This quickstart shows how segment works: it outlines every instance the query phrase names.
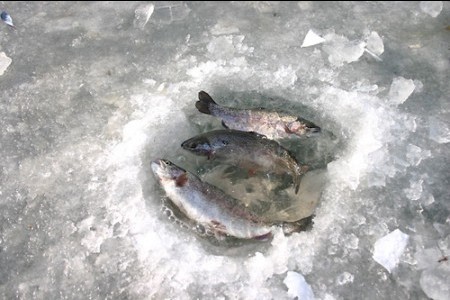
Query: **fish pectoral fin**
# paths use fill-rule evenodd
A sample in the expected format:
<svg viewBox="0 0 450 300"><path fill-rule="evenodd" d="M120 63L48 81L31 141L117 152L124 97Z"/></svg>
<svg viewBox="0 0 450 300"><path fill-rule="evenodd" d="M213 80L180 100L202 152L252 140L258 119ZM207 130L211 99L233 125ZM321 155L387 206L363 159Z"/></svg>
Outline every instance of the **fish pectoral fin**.
<svg viewBox="0 0 450 300"><path fill-rule="evenodd" d="M183 173L182 175L178 176L175 180L175 182L177 187L182 187L186 184L188 180L187 173Z"/></svg>
<svg viewBox="0 0 450 300"><path fill-rule="evenodd" d="M222 119L222 122L221 123L224 128L228 129L229 128Z"/></svg>
<svg viewBox="0 0 450 300"><path fill-rule="evenodd" d="M211 220L212 227L214 230L218 230L221 231L226 232L226 226L219 222L215 220Z"/></svg>
<svg viewBox="0 0 450 300"><path fill-rule="evenodd" d="M255 240L262 241L266 241L272 238L273 235L271 231L269 231L269 232L262 235L256 236L252 238Z"/></svg>

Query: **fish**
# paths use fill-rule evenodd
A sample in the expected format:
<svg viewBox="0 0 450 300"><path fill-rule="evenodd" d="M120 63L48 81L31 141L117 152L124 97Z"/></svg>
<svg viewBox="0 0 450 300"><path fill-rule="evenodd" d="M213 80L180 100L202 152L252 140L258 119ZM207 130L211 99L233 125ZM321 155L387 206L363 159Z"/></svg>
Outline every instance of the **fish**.
<svg viewBox="0 0 450 300"><path fill-rule="evenodd" d="M176 165L170 161L165 159L156 159L151 162L151 167L154 174L170 200L187 218L194 221L203 228L213 233L217 239L223 239L226 237L234 237L240 239L266 240L272 237L273 226L269 224L252 212L238 200L228 195L223 191L217 187L201 180L201 179L192 173Z"/></svg>
<svg viewBox="0 0 450 300"><path fill-rule="evenodd" d="M292 176L296 194L298 192L302 175L308 170L308 166L300 165L293 153L274 140L269 139L265 136L257 133L230 129L224 129L222 130L216 130L200 134L185 141L181 145L182 148L195 154L205 156L209 159L218 159L228 164L249 170L249 173L263 172L279 174L288 174Z"/></svg>
<svg viewBox="0 0 450 300"><path fill-rule="evenodd" d="M1 20L9 26L15 29L16 28L14 24L13 23L11 16L5 11L2 11L2 13L0 15Z"/></svg>
<svg viewBox="0 0 450 300"><path fill-rule="evenodd" d="M216 103L206 91L200 91L198 95L199 100L195 104L196 108L202 113L214 116L222 119L222 125L227 128L244 131L252 131L264 135L268 138L277 140L292 137L308 137L316 134L320 132L321 128L313 123L303 118L285 113L267 110L263 108L249 109L241 109L222 106Z"/></svg>

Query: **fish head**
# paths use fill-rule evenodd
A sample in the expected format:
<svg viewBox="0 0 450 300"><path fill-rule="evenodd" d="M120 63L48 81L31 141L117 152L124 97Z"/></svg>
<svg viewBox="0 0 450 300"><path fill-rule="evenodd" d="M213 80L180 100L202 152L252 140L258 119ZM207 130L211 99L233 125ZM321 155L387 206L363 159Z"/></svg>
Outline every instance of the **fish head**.
<svg viewBox="0 0 450 300"><path fill-rule="evenodd" d="M157 159L151 162L151 166L154 174L159 180L161 184L165 184L169 182L173 182L176 186L180 187L184 185L187 181L187 171L171 162L165 159Z"/></svg>
<svg viewBox="0 0 450 300"><path fill-rule="evenodd" d="M210 143L209 139L203 136L198 136L187 140L182 143L181 146L184 149L192 152L195 154L208 156L208 158L212 156L214 152L214 148L212 144Z"/></svg>

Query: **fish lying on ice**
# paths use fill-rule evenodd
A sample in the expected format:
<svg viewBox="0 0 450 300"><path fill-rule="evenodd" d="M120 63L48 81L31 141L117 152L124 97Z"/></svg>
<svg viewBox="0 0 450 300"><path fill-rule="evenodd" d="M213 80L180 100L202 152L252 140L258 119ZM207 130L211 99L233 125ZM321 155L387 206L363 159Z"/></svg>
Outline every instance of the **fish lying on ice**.
<svg viewBox="0 0 450 300"><path fill-rule="evenodd" d="M196 136L185 141L181 145L183 149L190 151L195 154L207 156L209 159L216 158L221 160L228 164L233 165L250 170L254 172L258 171L269 172L280 174L288 173L292 176L296 194L299 188L301 177L308 168L305 166L301 166L297 161L294 155L288 150L275 141L254 132L249 132L227 129L207 132Z"/></svg>
<svg viewBox="0 0 450 300"><path fill-rule="evenodd" d="M179 208L182 213L219 237L231 236L243 239L255 239L262 240L270 238L273 230L272 226L266 224L237 200L231 197L218 188L200 180L197 176L177 166L168 160L162 159L157 159L151 163L152 170L162 186L171 202Z"/></svg>
<svg viewBox="0 0 450 300"><path fill-rule="evenodd" d="M302 118L284 113L266 110L262 108L256 109L241 109L226 107L219 105L204 91L199 91L199 101L196 102L196 108L203 113L212 115L222 119L222 123L224 127L243 131L251 131L259 133L270 139L279 139L294 136L309 136L321 131L320 127L309 121Z"/></svg>

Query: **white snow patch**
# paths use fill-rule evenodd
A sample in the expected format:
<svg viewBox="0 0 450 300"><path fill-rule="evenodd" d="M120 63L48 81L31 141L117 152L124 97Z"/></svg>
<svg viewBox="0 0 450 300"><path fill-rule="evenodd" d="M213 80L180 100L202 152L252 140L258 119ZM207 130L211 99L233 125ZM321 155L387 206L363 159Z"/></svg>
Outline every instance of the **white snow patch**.
<svg viewBox="0 0 450 300"><path fill-rule="evenodd" d="M405 234L398 229L397 229L392 232L376 241L374 247L373 259L380 264L386 269L390 272L396 267L399 262L399 258L403 253L407 244L409 237L407 234Z"/></svg>
<svg viewBox="0 0 450 300"><path fill-rule="evenodd" d="M302 275L296 272L288 271L286 277L283 282L288 288L288 295L293 298L297 297L298 299L307 300L311 300L315 299L311 286L307 283Z"/></svg>
<svg viewBox="0 0 450 300"><path fill-rule="evenodd" d="M310 29L307 33L301 46L303 49L303 47L307 47L315 45L320 44L326 41L326 40L317 34L315 33Z"/></svg>

